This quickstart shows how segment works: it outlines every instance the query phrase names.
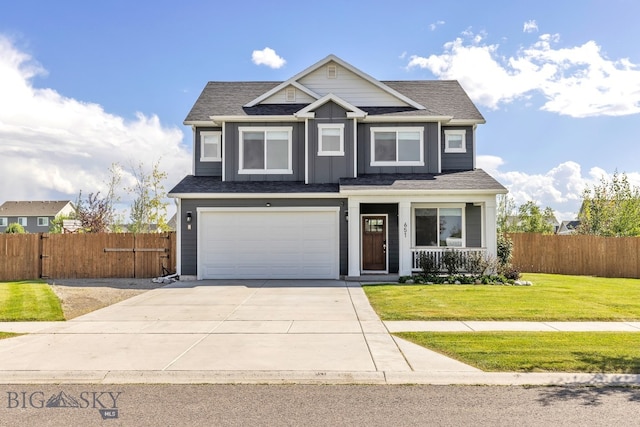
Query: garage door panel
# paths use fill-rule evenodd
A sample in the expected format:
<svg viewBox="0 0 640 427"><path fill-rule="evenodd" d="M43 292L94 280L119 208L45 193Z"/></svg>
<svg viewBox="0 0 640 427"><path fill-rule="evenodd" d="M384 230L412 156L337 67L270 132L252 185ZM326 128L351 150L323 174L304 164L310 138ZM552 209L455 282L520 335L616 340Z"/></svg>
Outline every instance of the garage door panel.
<svg viewBox="0 0 640 427"><path fill-rule="evenodd" d="M200 276L206 278L337 278L339 274L338 215L337 210L310 211L304 210L257 211L256 210L234 210L208 211L202 212L199 218Z"/></svg>

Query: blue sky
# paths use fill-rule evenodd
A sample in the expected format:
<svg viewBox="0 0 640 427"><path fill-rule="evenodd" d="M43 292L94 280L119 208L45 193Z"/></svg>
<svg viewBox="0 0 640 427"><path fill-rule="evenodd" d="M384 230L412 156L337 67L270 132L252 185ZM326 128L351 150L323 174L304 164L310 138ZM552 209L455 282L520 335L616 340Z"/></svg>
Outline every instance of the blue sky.
<svg viewBox="0 0 640 427"><path fill-rule="evenodd" d="M129 167L142 162L148 167L157 160L168 174L167 191L191 170L191 130L181 124L207 80L285 80L331 53L380 80L427 79L459 79L488 122L478 127L478 164L507 186L518 205L532 199L557 211L559 219L571 219L579 207L582 189L617 170L628 174L632 182L640 186L640 131L640 27L636 22L640 7L636 0L583 1L494 1L490 3L474 1L327 1L312 3L285 1L155 1L151 3L113 0L107 2L25 0L3 3L0 20L0 159L6 177L0 182L0 200L75 199L79 192L104 191L110 165L116 161L124 167L124 183L130 182Z"/></svg>

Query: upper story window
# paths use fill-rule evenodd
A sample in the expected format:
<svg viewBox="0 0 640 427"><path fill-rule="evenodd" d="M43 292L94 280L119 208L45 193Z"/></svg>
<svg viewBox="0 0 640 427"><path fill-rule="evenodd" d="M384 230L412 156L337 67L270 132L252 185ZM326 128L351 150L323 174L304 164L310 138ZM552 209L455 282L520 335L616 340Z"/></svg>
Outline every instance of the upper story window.
<svg viewBox="0 0 640 427"><path fill-rule="evenodd" d="M445 153L466 153L466 130L445 130Z"/></svg>
<svg viewBox="0 0 640 427"><path fill-rule="evenodd" d="M464 247L463 222L463 209L459 207L425 207L414 209L415 227L415 246L440 247Z"/></svg>
<svg viewBox="0 0 640 427"><path fill-rule="evenodd" d="M24 227L28 226L27 225L27 217L18 217L18 224Z"/></svg>
<svg viewBox="0 0 640 427"><path fill-rule="evenodd" d="M222 132L218 131L204 131L200 133L201 145L200 160L205 162L210 161L221 161L222 155Z"/></svg>
<svg viewBox="0 0 640 427"><path fill-rule="evenodd" d="M8 225L8 218L4 217L0 217L0 226L5 227Z"/></svg>
<svg viewBox="0 0 640 427"><path fill-rule="evenodd" d="M268 127L264 128L252 127L239 127L239 174L292 174L292 127Z"/></svg>
<svg viewBox="0 0 640 427"><path fill-rule="evenodd" d="M49 224L49 218L47 217L38 217L37 220L37 225L40 226L48 226Z"/></svg>
<svg viewBox="0 0 640 427"><path fill-rule="evenodd" d="M371 129L371 166L424 166L424 161L423 128L419 127L389 128L375 127Z"/></svg>
<svg viewBox="0 0 640 427"><path fill-rule="evenodd" d="M318 124L318 156L344 156L344 124Z"/></svg>

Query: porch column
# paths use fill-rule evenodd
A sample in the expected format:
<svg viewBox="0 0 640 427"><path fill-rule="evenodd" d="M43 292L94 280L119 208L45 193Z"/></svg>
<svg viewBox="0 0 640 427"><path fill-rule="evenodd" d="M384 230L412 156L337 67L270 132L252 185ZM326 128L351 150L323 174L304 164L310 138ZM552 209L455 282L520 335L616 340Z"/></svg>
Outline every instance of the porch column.
<svg viewBox="0 0 640 427"><path fill-rule="evenodd" d="M497 234L496 211L496 202L494 197L492 200L485 202L485 216L484 214L485 222L485 240L484 244L487 250L487 255L497 256Z"/></svg>
<svg viewBox="0 0 640 427"><path fill-rule="evenodd" d="M407 276L412 274L412 267L411 238L412 233L411 226L411 202L400 202L398 205L398 218L399 240L399 276Z"/></svg>
<svg viewBox="0 0 640 427"><path fill-rule="evenodd" d="M360 276L360 208L359 203L349 200L348 205L348 276L352 277L356 277Z"/></svg>

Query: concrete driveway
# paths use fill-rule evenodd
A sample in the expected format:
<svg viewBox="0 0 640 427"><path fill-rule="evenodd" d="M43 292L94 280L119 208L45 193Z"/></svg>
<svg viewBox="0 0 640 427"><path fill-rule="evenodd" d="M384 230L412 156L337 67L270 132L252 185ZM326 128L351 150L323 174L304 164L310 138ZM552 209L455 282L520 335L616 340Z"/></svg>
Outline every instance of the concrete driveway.
<svg viewBox="0 0 640 427"><path fill-rule="evenodd" d="M136 372L171 372L174 376L190 372L271 372L276 376L295 371L295 375L322 378L330 373L342 375L348 381L358 375L362 378L383 379L384 371L409 372L414 370L445 371L473 371L477 370L406 342L401 342L402 350L372 309L359 283L340 281L311 281L260 280L256 281L207 281L177 282L66 322L58 323L29 335L0 341L0 373L49 373ZM412 364L408 363L406 356L412 354Z"/></svg>

